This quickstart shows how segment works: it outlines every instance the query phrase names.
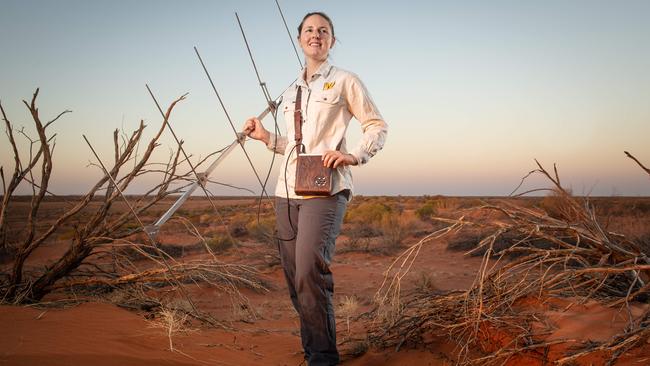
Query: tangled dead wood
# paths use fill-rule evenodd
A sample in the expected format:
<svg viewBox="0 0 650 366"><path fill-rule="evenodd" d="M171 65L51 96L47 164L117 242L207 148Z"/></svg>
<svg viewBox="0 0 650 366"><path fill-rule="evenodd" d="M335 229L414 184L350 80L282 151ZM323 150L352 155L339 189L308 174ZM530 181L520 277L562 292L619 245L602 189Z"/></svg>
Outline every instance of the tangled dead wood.
<svg viewBox="0 0 650 366"><path fill-rule="evenodd" d="M40 222L43 216L39 214L46 196L51 193L48 189L54 162L55 135L49 132L48 127L70 111L66 110L48 122L42 123L36 103L39 92L37 88L30 102L24 101L33 120L39 139L30 139L24 129L20 131L29 141L27 161L21 156L20 144L16 141L13 126L0 103L0 108L14 157L14 171L7 183L4 167L0 167L3 189L0 210L0 249L5 257L11 258L10 267L3 267L0 279L0 302L18 304L39 302L46 295L55 290L103 289L126 290L145 303L160 307L171 308L160 299L148 295L153 287L168 286L167 293L181 293L187 303L192 305L188 311L192 317L204 320L208 318L197 310L184 287L187 283L212 285L233 296L233 303L246 303L246 299L237 289L242 286L265 291L265 285L257 279L257 272L251 267L223 263L216 258L196 229L192 227L191 234L198 235L210 259L181 262L164 252L155 242L138 243L128 239L144 229L134 224L134 217L139 222L138 216L169 195L180 192L193 176L191 171L179 174L179 167L188 161L180 156L181 141L164 164L152 162L152 158L174 107L184 99L185 94L172 102L164 115L164 121L146 145L145 151L137 152L142 143L145 126L143 122L129 135L121 134L116 130L113 135L114 161L86 194L57 217ZM73 234L69 239L68 249L44 268L27 268L26 263L35 250L52 239L74 219ZM120 196L136 179L145 175L158 175L161 181L128 205L133 208L133 212L114 208ZM15 192L22 183L31 188L32 193L28 211L24 220L14 220L11 227L8 218L10 206L15 203ZM193 164L198 168L211 155ZM35 171L40 163L40 172ZM136 258L128 254L135 252Z"/></svg>
<svg viewBox="0 0 650 366"><path fill-rule="evenodd" d="M597 351L609 355L610 363L614 363L623 352L647 340L650 335L650 310L636 318L632 317L629 304L635 300L647 300L650 289L650 260L638 245L619 234L602 228L589 201L574 197L562 187L556 169L552 175L538 163L537 170L552 182L554 192L560 211L554 218L540 209L523 207L504 201L498 204L486 204L469 212L495 212L497 218L484 222L466 219L467 215L455 220L439 218L450 225L426 237L402 253L385 272L385 280L376 295L378 306L374 327L370 332L370 341L381 347L426 344L434 334L446 334L459 346L457 363L469 365L501 364L520 352L547 361L549 347L557 344L575 342L569 339L547 341L543 334L534 331L533 323L541 321L542 314L522 312L519 303L530 298L565 297L582 303L592 299L627 311L629 323L624 332L601 344L574 344L570 353L554 361L563 364ZM468 290L445 293L401 293L402 284L423 246L450 233L477 226L489 233L468 254L483 252L482 263L473 284ZM507 246L495 244L507 240ZM484 355L473 352L482 348Z"/></svg>

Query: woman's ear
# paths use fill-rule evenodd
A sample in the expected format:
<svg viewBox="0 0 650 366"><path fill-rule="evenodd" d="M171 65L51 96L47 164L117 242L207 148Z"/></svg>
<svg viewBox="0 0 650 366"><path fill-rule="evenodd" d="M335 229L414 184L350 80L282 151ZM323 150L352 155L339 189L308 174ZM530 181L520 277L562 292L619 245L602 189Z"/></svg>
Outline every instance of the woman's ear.
<svg viewBox="0 0 650 366"><path fill-rule="evenodd" d="M332 37L332 42L330 46L330 49L333 48L336 41L336 38L334 37Z"/></svg>

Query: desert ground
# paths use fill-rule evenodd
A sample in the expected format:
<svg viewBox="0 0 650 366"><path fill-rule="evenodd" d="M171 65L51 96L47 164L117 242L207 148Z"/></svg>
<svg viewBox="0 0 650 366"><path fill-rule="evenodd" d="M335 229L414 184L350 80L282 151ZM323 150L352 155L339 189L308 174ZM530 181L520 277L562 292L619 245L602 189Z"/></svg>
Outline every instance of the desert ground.
<svg viewBox="0 0 650 366"><path fill-rule="evenodd" d="M303 365L297 316L291 305L272 235L274 219L269 202L249 197L214 198L215 210L206 198L191 198L156 237L156 246L165 253L168 263L216 263L223 266L211 269L229 272L231 277L179 276L179 282L147 272L160 267L156 251L134 249L148 240L134 219L125 224L134 232L119 240L105 241L72 275L62 279L39 301L7 302L0 307L0 364L18 365ZM526 323L526 338L521 338L509 327L492 324L478 330L472 342L448 324L422 324L420 333L399 334L397 344L379 304L392 272L387 270L399 255L420 243L416 256L400 281L399 296L407 310L410 296L418 296L415 313L425 311L427 302L469 291L484 273L485 252L475 250L501 216L474 209L483 206L524 207L553 215L563 208L553 196L530 198L464 197L355 197L349 206L332 265L334 275L337 334L343 365L451 365L459 363L525 365L546 365L583 351L583 355L561 362L571 365L605 365L622 345L611 341L631 331L632 324L643 331L649 308L647 296L639 296L616 306L598 296L539 291L515 299L509 306ZM650 249L650 198L609 197L588 199L604 229L625 236L646 250ZM32 253L25 265L26 277L33 278L46 271L70 248L83 216L59 228L56 234ZM624 343L625 349L614 361L616 365L650 365L650 349L647 336ZM49 197L43 202L36 231L44 229L80 197ZM18 197L10 204L9 215L10 238L19 239L21 223L30 206L29 200ZM170 197L149 208L140 219L151 224L174 200ZM11 250L2 251L3 280L8 278L13 260ZM444 232L460 218L483 224ZM123 201L114 203L112 216L129 213ZM518 257L505 257L499 262L494 255L491 262L505 268ZM102 203L97 200L84 209L91 212ZM505 239L495 245L508 245Z"/></svg>

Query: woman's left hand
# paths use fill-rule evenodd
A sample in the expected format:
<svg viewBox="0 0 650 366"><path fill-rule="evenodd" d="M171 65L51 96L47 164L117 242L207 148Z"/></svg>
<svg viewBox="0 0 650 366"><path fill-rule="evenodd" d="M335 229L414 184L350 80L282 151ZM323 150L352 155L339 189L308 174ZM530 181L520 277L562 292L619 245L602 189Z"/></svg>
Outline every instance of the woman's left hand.
<svg viewBox="0 0 650 366"><path fill-rule="evenodd" d="M353 165L357 165L357 161L355 157L350 154L345 154L338 151L329 150L323 154L322 162L324 166L329 167L336 168L340 166Z"/></svg>

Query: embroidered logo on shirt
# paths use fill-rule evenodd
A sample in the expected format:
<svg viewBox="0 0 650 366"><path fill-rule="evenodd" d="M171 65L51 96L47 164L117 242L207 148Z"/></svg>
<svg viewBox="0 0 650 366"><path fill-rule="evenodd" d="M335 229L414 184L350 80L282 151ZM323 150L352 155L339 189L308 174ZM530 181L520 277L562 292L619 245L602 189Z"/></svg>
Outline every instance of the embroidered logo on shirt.
<svg viewBox="0 0 650 366"><path fill-rule="evenodd" d="M323 91L328 90L333 88L335 84L335 82L326 82L325 84L324 82Z"/></svg>

